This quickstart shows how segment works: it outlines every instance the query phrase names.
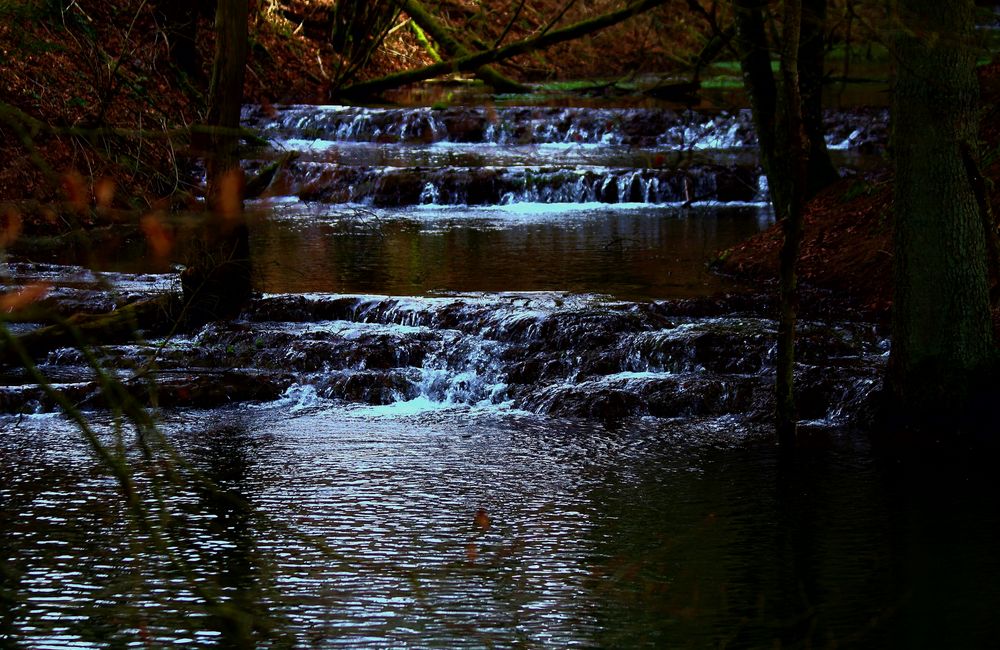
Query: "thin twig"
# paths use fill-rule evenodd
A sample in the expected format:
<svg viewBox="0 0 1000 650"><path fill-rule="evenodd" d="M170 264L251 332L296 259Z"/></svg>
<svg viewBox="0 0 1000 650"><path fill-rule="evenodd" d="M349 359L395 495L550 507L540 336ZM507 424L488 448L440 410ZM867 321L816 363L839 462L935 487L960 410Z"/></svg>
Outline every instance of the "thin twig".
<svg viewBox="0 0 1000 650"><path fill-rule="evenodd" d="M517 8L501 33L494 43L492 49L499 47L510 31L518 17L519 17L525 5L525 0L521 0Z"/></svg>

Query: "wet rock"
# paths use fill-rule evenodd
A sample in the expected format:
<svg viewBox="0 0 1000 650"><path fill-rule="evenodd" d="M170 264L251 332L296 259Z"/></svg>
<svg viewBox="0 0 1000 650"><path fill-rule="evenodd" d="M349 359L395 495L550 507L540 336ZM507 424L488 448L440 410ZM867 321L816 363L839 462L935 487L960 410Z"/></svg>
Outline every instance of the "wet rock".
<svg viewBox="0 0 1000 650"><path fill-rule="evenodd" d="M405 371L394 371L390 372L371 370L367 371L350 371L330 374L323 377L316 389L323 397L373 405L383 405L410 399L416 396L413 373Z"/></svg>
<svg viewBox="0 0 1000 650"><path fill-rule="evenodd" d="M440 194L438 202L442 204L450 204L487 205L499 203L503 189L499 181L497 169L473 169L466 170L449 170L443 174L432 176L430 182L438 187Z"/></svg>
<svg viewBox="0 0 1000 650"><path fill-rule="evenodd" d="M863 369L832 369L828 367L799 365L796 375L797 384L796 389L797 405L800 419L833 421L845 424L859 424L871 418L876 408L876 401L882 389L882 373L869 366Z"/></svg>
<svg viewBox="0 0 1000 650"><path fill-rule="evenodd" d="M536 413L615 421L634 416L677 418L730 416L767 422L773 410L773 374L774 322L754 311L768 301L735 296L710 300L645 303L612 302L570 295L501 294L496 296L419 298L368 296L264 296L252 302L242 322L208 324L192 337L102 348L96 353L125 378L131 373L153 378L152 383L126 380L126 387L142 402L170 406L207 408L232 402L275 399L292 383L313 387L323 397L370 404L385 404L418 396L453 404L510 403ZM801 321L798 384L802 417L812 421L846 422L850 413L864 409L877 389L886 347L884 336L872 325ZM61 382L68 397L89 409L108 406L87 368L87 356L73 349L51 352L43 369ZM53 409L55 402L16 373L5 380L10 386L0 393L0 409L13 411Z"/></svg>
<svg viewBox="0 0 1000 650"><path fill-rule="evenodd" d="M342 107L334 110L303 106L282 107L276 116L258 107L245 108L243 118L246 124L274 137L304 137L356 142L491 142L507 144L568 143L610 143L641 147L667 146L675 148L714 149L753 146L755 138L750 112L678 111L656 108L614 108L606 109L527 106L490 108L451 107L443 109ZM888 110L882 109L858 108L849 110L828 110L823 113L830 146L876 150L887 143Z"/></svg>
<svg viewBox="0 0 1000 650"><path fill-rule="evenodd" d="M761 172L757 168L739 167L726 168L720 167L715 169L714 182L713 200L725 203L732 202L747 202L759 200L759 179Z"/></svg>
<svg viewBox="0 0 1000 650"><path fill-rule="evenodd" d="M448 141L455 142L475 143L483 141L488 118L482 111L463 107L450 107L437 112L436 117L446 130Z"/></svg>
<svg viewBox="0 0 1000 650"><path fill-rule="evenodd" d="M179 407L212 408L235 403L270 401L276 400L294 382L290 375L279 375L249 371L227 371L220 373L208 371L195 371L190 374L157 378L153 384L143 382L130 384L129 388L145 403L166 407Z"/></svg>
<svg viewBox="0 0 1000 650"><path fill-rule="evenodd" d="M640 394L650 415L665 418L731 415L751 417L760 414L761 402L767 402L763 393L770 390L770 383L756 376L721 377L717 375L680 377L676 379L651 382L641 387Z"/></svg>
<svg viewBox="0 0 1000 650"><path fill-rule="evenodd" d="M641 399L638 395L624 387L581 385L563 385L546 389L519 402L519 408L550 415L591 419L606 421L618 421L640 413L644 406Z"/></svg>
<svg viewBox="0 0 1000 650"><path fill-rule="evenodd" d="M373 183L371 193L365 197L378 207L392 207L404 205L419 205L422 191L428 182L423 171L419 167L383 174Z"/></svg>
<svg viewBox="0 0 1000 650"><path fill-rule="evenodd" d="M351 296L332 296L319 299L298 295L278 296L262 297L252 302L244 312L244 317L255 322L273 321L282 322L302 322L351 319L359 306L359 298Z"/></svg>
<svg viewBox="0 0 1000 650"><path fill-rule="evenodd" d="M294 193L303 200L335 203L351 201L371 204L378 207L397 207L432 202L447 205L493 205L506 201L556 203L602 202L610 204L623 203L661 203L707 201L731 202L757 200L759 170L754 166L697 165L678 169L614 169L598 171L576 167L518 168L468 167L375 169L315 163L303 163L292 168Z"/></svg>
<svg viewBox="0 0 1000 650"><path fill-rule="evenodd" d="M741 332L705 331L694 336L688 341L694 362L699 366L715 372L736 373L755 373L764 369L770 347L775 341L769 332Z"/></svg>
<svg viewBox="0 0 1000 650"><path fill-rule="evenodd" d="M618 378L611 376L573 384L554 385L521 399L521 407L551 415L590 418L612 421L640 415L669 418L733 415L753 417L769 404L765 395L769 385L756 376L724 377L709 375L658 377L654 375L647 378L636 377Z"/></svg>

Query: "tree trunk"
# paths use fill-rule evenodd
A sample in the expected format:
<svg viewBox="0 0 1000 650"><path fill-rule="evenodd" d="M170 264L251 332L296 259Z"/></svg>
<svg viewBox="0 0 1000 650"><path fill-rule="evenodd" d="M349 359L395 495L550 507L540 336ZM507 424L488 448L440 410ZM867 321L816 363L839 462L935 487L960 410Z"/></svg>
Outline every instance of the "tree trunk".
<svg viewBox="0 0 1000 650"><path fill-rule="evenodd" d="M187 304L186 321L187 326L197 326L210 321L235 317L250 298L252 274L249 245L249 233L242 207L244 181L238 158L239 126L248 44L248 0L219 0L216 15L216 47L210 91L209 124L211 131L211 149L207 156L208 196L208 214L203 235L197 247L195 258L182 275L182 287Z"/></svg>
<svg viewBox="0 0 1000 650"><path fill-rule="evenodd" d="M803 230L803 216L809 160L809 147L803 125L803 103L800 91L799 59L802 13L802 0L785 0L783 47L781 58L782 92L775 137L779 144L779 150L783 155L777 173L787 179L782 185L787 203L781 211L781 225L784 239L779 256L780 265L779 278L779 312L776 378L776 429L780 444L786 448L795 445L797 429L797 411L794 392L795 338L798 308L797 281L797 265Z"/></svg>
<svg viewBox="0 0 1000 650"><path fill-rule="evenodd" d="M973 188L962 158L962 147L976 147L978 86L974 71L973 0L943 3L938 0L900 0L895 51L898 70L894 93L892 142L896 166L895 209L893 336L888 385L894 413L908 428L926 428L951 423L952 418L961 417L977 389L979 374L987 369L994 353L988 297L984 232Z"/></svg>
<svg viewBox="0 0 1000 650"><path fill-rule="evenodd" d="M760 0L736 0L734 16L745 86L751 105L762 165L766 174L773 207L783 233L783 243L779 255L779 314L775 390L775 425L780 445L789 447L795 444L797 415L794 394L794 345L798 306L796 268L802 236L802 221L809 176L809 139L805 133L799 59L803 19L803 1L786 0L781 51L781 83L779 87L771 70L771 59L762 11L767 2Z"/></svg>
<svg viewBox="0 0 1000 650"><path fill-rule="evenodd" d="M762 7L766 5L766 0L736 0L734 21L736 26L737 45L740 56L744 85L750 102L762 166L768 179L771 197L777 213L787 202L783 194L784 188L777 173L777 152L776 129L778 94L776 82L771 69L771 57L762 14Z"/></svg>
<svg viewBox="0 0 1000 650"><path fill-rule="evenodd" d="M839 175L831 160L825 141L826 130L823 121L822 91L824 74L825 46L823 29L826 18L827 0L802 0L801 30L798 54L799 83L802 101L802 124L809 143L808 168L808 178L805 198L811 198L838 179Z"/></svg>
<svg viewBox="0 0 1000 650"><path fill-rule="evenodd" d="M737 49L740 53L744 82L753 113L762 163L775 205L788 203L787 197L776 196L787 190L785 182L775 174L782 161L787 161L786 152L782 151L779 142L781 135L775 130L782 111L788 111L784 106L785 97L779 94L778 85L771 70L771 56L762 11L767 4L766 0L736 0L735 20ZM825 142L825 129L822 119L822 88L824 55L823 24L826 14L826 0L802 0L801 5L800 31L796 65L801 103L801 121L808 143L809 154L805 198L810 198L840 177L831 161Z"/></svg>

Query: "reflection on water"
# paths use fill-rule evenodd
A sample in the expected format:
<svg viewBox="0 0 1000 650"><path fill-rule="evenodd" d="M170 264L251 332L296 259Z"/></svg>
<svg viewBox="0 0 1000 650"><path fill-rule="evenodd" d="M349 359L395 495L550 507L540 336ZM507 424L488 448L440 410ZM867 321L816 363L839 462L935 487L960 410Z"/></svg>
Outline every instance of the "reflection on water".
<svg viewBox="0 0 1000 650"><path fill-rule="evenodd" d="M421 295L431 291L538 291L551 290L601 293L626 298L697 297L733 287L732 283L711 273L706 265L717 253L769 225L772 216L760 206L679 208L631 206L614 208L597 205L568 206L524 205L487 208L426 207L395 211L295 204L278 207L254 229L254 250L262 290L269 292L347 292Z"/></svg>
<svg viewBox="0 0 1000 650"><path fill-rule="evenodd" d="M983 467L936 458L931 465L908 459L885 460L846 438L784 460L746 426L726 418L685 424L641 422L625 430L537 417L444 408L411 416L375 417L371 408L317 403L164 416L169 437L217 489L188 477L182 484L160 483L171 518L160 520L168 542L161 548L130 523L115 487L100 471L73 429L56 418L5 419L0 444L2 551L0 638L39 648L136 643L155 646L185 639L197 645L274 645L374 647L593 646L606 647L992 647L998 639L993 617L999 601L996 490ZM158 513L150 477L163 475L161 462L142 463L136 454L137 479L152 511Z"/></svg>

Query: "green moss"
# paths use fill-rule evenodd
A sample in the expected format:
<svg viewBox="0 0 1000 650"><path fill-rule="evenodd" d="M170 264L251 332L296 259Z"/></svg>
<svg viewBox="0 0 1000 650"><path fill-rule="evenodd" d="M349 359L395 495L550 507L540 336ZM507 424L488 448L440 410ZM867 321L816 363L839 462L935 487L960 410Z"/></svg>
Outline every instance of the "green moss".
<svg viewBox="0 0 1000 650"><path fill-rule="evenodd" d="M702 80L701 87L705 89L722 89L726 90L739 89L743 89L743 81L741 77L719 76Z"/></svg>
<svg viewBox="0 0 1000 650"><path fill-rule="evenodd" d="M727 61L719 61L712 63L708 70L712 73L721 74L741 74L741 65L739 61L733 60L729 60ZM779 62L775 60L771 62L772 70L776 72L779 70Z"/></svg>
<svg viewBox="0 0 1000 650"><path fill-rule="evenodd" d="M593 89L599 87L606 85L606 82L595 80L564 80L558 81L545 82L539 85L539 90L546 92L573 92Z"/></svg>
<svg viewBox="0 0 1000 650"><path fill-rule="evenodd" d="M455 103L455 96L453 92L448 92L446 95L439 99L434 102L431 107L434 110L442 110L447 108L451 106Z"/></svg>
<svg viewBox="0 0 1000 650"><path fill-rule="evenodd" d="M638 91L639 87L636 83L632 82L601 79L590 79L586 80L565 80L546 82L538 85L538 91L545 93L584 93L603 90L612 85L617 91L626 92Z"/></svg>

